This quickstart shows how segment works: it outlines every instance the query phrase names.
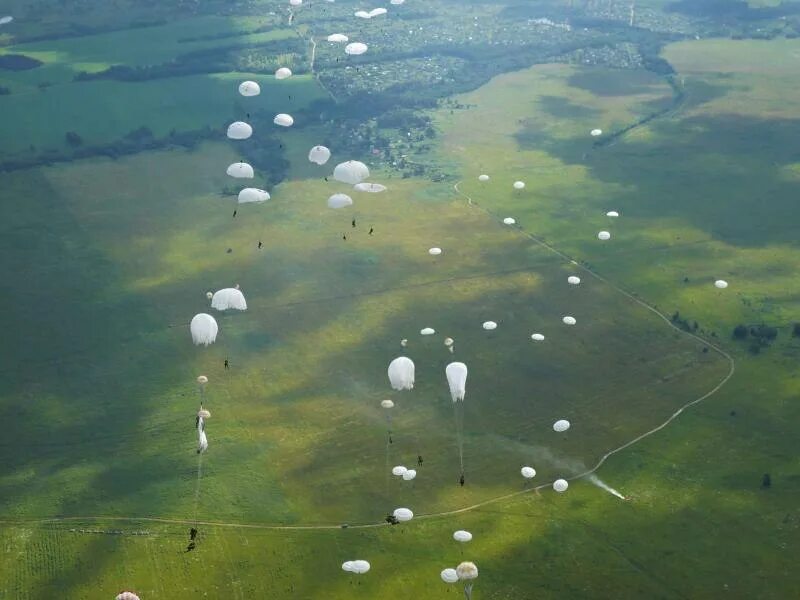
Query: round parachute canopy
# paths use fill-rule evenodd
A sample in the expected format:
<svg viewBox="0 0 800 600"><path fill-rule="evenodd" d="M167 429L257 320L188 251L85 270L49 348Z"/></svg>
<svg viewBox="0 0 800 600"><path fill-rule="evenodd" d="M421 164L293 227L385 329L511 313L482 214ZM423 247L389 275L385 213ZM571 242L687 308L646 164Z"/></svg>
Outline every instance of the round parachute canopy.
<svg viewBox="0 0 800 600"><path fill-rule="evenodd" d="M370 18L382 15L387 14L387 10L388 9L380 7L382 8L376 8L371 10L369 13Z"/></svg>
<svg viewBox="0 0 800 600"><path fill-rule="evenodd" d="M211 300L213 297L213 293L210 291L209 290L206 294L207 299Z"/></svg>
<svg viewBox="0 0 800 600"><path fill-rule="evenodd" d="M445 346L450 347L453 345L454 341L452 338L448 337L446 339L445 337L444 344Z"/></svg>
<svg viewBox="0 0 800 600"><path fill-rule="evenodd" d="M343 183L354 185L360 183L369 176L369 169L365 164L359 161L350 160L339 164L335 168L333 174L334 179Z"/></svg>
<svg viewBox="0 0 800 600"><path fill-rule="evenodd" d="M115 600L140 600L139 596L132 592L128 591L124 591L117 595Z"/></svg>
<svg viewBox="0 0 800 600"><path fill-rule="evenodd" d="M447 365L446 370L446 376L451 394L452 402L464 401L466 381L468 372L467 366L464 363L458 362L454 362Z"/></svg>
<svg viewBox="0 0 800 600"><path fill-rule="evenodd" d="M215 341L218 331L218 326L216 321L212 316L205 313L199 313L193 317L190 323L190 330L193 341L195 345L203 345L207 346Z"/></svg>
<svg viewBox="0 0 800 600"><path fill-rule="evenodd" d="M212 308L221 311L231 309L243 311L247 309L247 304L244 296L240 290L235 288L226 288L218 291L213 295L211 304Z"/></svg>
<svg viewBox="0 0 800 600"><path fill-rule="evenodd" d="M228 126L227 133L227 137L236 140L242 140L247 139L252 136L253 131L251 126L245 122L237 121Z"/></svg>
<svg viewBox="0 0 800 600"><path fill-rule="evenodd" d="M552 429L556 432L563 432L567 431L570 427L570 422L566 420L562 419L555 422Z"/></svg>
<svg viewBox="0 0 800 600"><path fill-rule="evenodd" d="M401 5L405 3L405 0L390 0L390 4L395 5Z"/></svg>
<svg viewBox="0 0 800 600"><path fill-rule="evenodd" d="M466 561L458 565L456 569L457 575L460 580L472 580L478 578L478 568L474 563Z"/></svg>
<svg viewBox="0 0 800 600"><path fill-rule="evenodd" d="M556 492L563 493L568 489L569 485L567 481L563 479L557 479L553 484L553 488Z"/></svg>
<svg viewBox="0 0 800 600"><path fill-rule="evenodd" d="M243 81L239 86L238 90L241 95L245 97L249 97L258 96L261 92L259 84L253 81Z"/></svg>
<svg viewBox="0 0 800 600"><path fill-rule="evenodd" d="M565 316L562 318L562 322L567 325L574 325L576 324L576 320L574 317L570 316Z"/></svg>
<svg viewBox="0 0 800 600"><path fill-rule="evenodd" d="M238 195L238 204L251 203L258 203L266 201L270 199L270 194L263 190L255 188L243 188Z"/></svg>
<svg viewBox="0 0 800 600"><path fill-rule="evenodd" d="M406 347L408 342L408 340L406 339L402 339L400 343L402 347Z"/></svg>
<svg viewBox="0 0 800 600"><path fill-rule="evenodd" d="M398 357L389 364L388 371L388 375L391 387L396 390L400 391L413 389L415 377L415 367L413 361L406 357Z"/></svg>
<svg viewBox="0 0 800 600"><path fill-rule="evenodd" d="M440 576L443 582L451 584L458 582L458 576L456 570L452 568L448 568L443 570L442 569Z"/></svg>
<svg viewBox="0 0 800 600"><path fill-rule="evenodd" d="M292 72L289 68L285 67L280 67L282 68L277 69L275 73L275 78L279 80L287 79L292 76Z"/></svg>
<svg viewBox="0 0 800 600"><path fill-rule="evenodd" d="M521 181L515 181L513 185L514 189L519 190L521 190L525 188L525 183Z"/></svg>
<svg viewBox="0 0 800 600"><path fill-rule="evenodd" d="M356 560L351 562L349 571L356 574L364 574L370 570L370 563L365 560Z"/></svg>
<svg viewBox="0 0 800 600"><path fill-rule="evenodd" d="M289 0L289 4L292 6L298 6L302 5L303 1L304 0Z"/></svg>
<svg viewBox="0 0 800 600"><path fill-rule="evenodd" d="M373 193L378 193L386 191L387 189L385 185L374 183L363 182L361 183L355 184L354 189L357 191Z"/></svg>
<svg viewBox="0 0 800 600"><path fill-rule="evenodd" d="M254 178L254 171L251 165L247 163L241 162L231 164L226 171L227 175L231 176L235 178Z"/></svg>
<svg viewBox="0 0 800 600"><path fill-rule="evenodd" d="M531 479L535 477L536 473L535 469L529 466L526 466L522 467L520 472L523 477L527 479Z"/></svg>
<svg viewBox="0 0 800 600"><path fill-rule="evenodd" d="M367 52L368 48L366 44L358 42L348 44L345 48L345 53L349 55L361 55Z"/></svg>
<svg viewBox="0 0 800 600"><path fill-rule="evenodd" d="M610 211L606 213L606 216L614 218L619 217L619 212L615 211Z"/></svg>
<svg viewBox="0 0 800 600"><path fill-rule="evenodd" d="M345 194L339 193L334 194L328 198L327 203L328 207L334 209L339 209L347 207L353 204L352 198Z"/></svg>
<svg viewBox="0 0 800 600"><path fill-rule="evenodd" d="M394 407L394 403L391 399L386 399L381 401L381 407L383 408L390 409Z"/></svg>
<svg viewBox="0 0 800 600"><path fill-rule="evenodd" d="M601 129L592 129L590 133L591 136L596 137L600 136L603 133Z"/></svg>
<svg viewBox="0 0 800 600"><path fill-rule="evenodd" d="M503 223L506 225L514 225L516 222L515 218L507 217L503 219Z"/></svg>
<svg viewBox="0 0 800 600"><path fill-rule="evenodd" d="M410 469L408 469L402 476L403 480L408 481L412 480L416 477L417 473L416 470Z"/></svg>
<svg viewBox="0 0 800 600"><path fill-rule="evenodd" d="M198 411L197 416L203 418L203 419L207 419L211 417L211 412L206 409L202 409Z"/></svg>
<svg viewBox="0 0 800 600"><path fill-rule="evenodd" d="M497 328L497 323L493 321L485 321L482 326L484 330L493 330Z"/></svg>
<svg viewBox="0 0 800 600"><path fill-rule="evenodd" d="M368 19L372 18L369 12L362 10L356 11L353 15L359 18Z"/></svg>
<svg viewBox="0 0 800 600"><path fill-rule="evenodd" d="M1 18L0 19L0 25L5 25L12 22L14 17L10 16L5 16Z"/></svg>
<svg viewBox="0 0 800 600"><path fill-rule="evenodd" d="M201 375L196 378L197 383L202 385L208 383L208 377L203 375Z"/></svg>
<svg viewBox="0 0 800 600"><path fill-rule="evenodd" d="M401 522L405 522L410 521L413 517L413 513L410 509L406 508L399 508L394 510L393 515L397 520Z"/></svg>
<svg viewBox="0 0 800 600"><path fill-rule="evenodd" d="M392 473L394 476L402 477L408 470L405 466L399 465L394 467L393 466Z"/></svg>
<svg viewBox="0 0 800 600"><path fill-rule="evenodd" d="M420 332L421 335L425 335L426 336L435 334L435 330L432 328L423 328Z"/></svg>
<svg viewBox="0 0 800 600"><path fill-rule="evenodd" d="M345 561L342 565L342 570L346 571L347 572L352 572L353 564L354 561Z"/></svg>
<svg viewBox="0 0 800 600"><path fill-rule="evenodd" d="M581 283L581 279L579 277L575 276L569 276L567 280L569 284L574 285L578 285Z"/></svg>
<svg viewBox="0 0 800 600"><path fill-rule="evenodd" d="M430 255L437 256L442 254L442 249L438 247L431 247L428 252Z"/></svg>
<svg viewBox="0 0 800 600"><path fill-rule="evenodd" d="M606 241L610 239L611 238L611 234L607 231L600 231L597 236L599 240Z"/></svg>
<svg viewBox="0 0 800 600"><path fill-rule="evenodd" d="M467 531L463 530L459 530L454 532L453 537L454 540L462 543L471 541L473 537L471 533Z"/></svg>
<svg viewBox="0 0 800 600"><path fill-rule="evenodd" d="M349 41L349 38L345 35L339 33L335 33L328 36L326 41L337 43L344 43Z"/></svg>
<svg viewBox="0 0 800 600"><path fill-rule="evenodd" d="M724 280L716 280L714 284L716 288L720 289L724 289L728 287L728 282Z"/></svg>
<svg viewBox="0 0 800 600"><path fill-rule="evenodd" d="M273 120L274 124L284 127L289 127L293 125L294 121L292 116L284 113L280 113L275 116Z"/></svg>
<svg viewBox="0 0 800 600"><path fill-rule="evenodd" d="M485 174L481 174L478 178L479 181L484 182L489 181L490 179L489 175Z"/></svg>
<svg viewBox="0 0 800 600"><path fill-rule="evenodd" d="M531 335L531 339L535 341L543 341L545 340L545 336L540 333L535 333Z"/></svg>
<svg viewBox="0 0 800 600"><path fill-rule="evenodd" d="M308 159L309 161L318 165L323 165L327 163L330 158L331 154L330 150L324 146L318 145L311 148L308 155Z"/></svg>

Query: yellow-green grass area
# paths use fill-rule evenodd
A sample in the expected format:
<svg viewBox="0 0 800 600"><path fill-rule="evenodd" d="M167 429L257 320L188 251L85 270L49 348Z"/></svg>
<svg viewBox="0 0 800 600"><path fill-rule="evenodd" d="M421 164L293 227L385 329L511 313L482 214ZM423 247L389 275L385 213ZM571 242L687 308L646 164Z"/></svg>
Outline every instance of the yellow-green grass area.
<svg viewBox="0 0 800 600"><path fill-rule="evenodd" d="M325 95L309 75L299 75L279 82L271 76L243 73L207 74L132 83L106 80L70 84L28 94L15 94L0 97L0 110L4 115L0 129L4 141L2 155L6 157L23 156L31 153L31 145L35 154L47 149L60 150L66 149L65 134L71 131L78 133L86 144L108 144L141 127L148 127L156 137L167 136L173 129L178 132L196 130L207 126L218 128L222 137L228 124L237 119L246 120L247 112L262 112L268 114L301 110ZM257 81L263 90L260 96L249 98L240 97L236 88L245 78ZM270 123L269 128L273 131L278 128ZM255 136L264 133L256 130Z"/></svg>
<svg viewBox="0 0 800 600"><path fill-rule="evenodd" d="M233 220L231 200L215 194L225 182L222 168L236 157L231 146L221 142L192 153L159 151L115 162L92 161L5 176L4 195L28 194L24 204L6 203L4 250L22 258L8 261L4 281L37 281L22 304L6 297L4 314L12 316L2 350L16 370L4 380L3 413L16 424L3 445L2 515L16 518L61 515L160 516L263 523L375 523L396 506L408 505L421 514L448 510L523 489L520 466L533 463L542 482L582 472L605 452L662 421L681 404L707 391L726 372L726 363L609 288L590 280L577 289L565 283L570 270L560 259L443 190L419 181L387 179L389 193L356 195L355 211L331 211L324 206L327 195L347 188L317 178L292 181L272 190L273 200L261 206L242 206ZM190 343L187 323L195 313L210 310L204 292L240 283L250 303L245 314L217 315L221 331L216 345L199 349ZM456 434L443 367L456 358L471 366L464 420L464 456L468 485L460 489ZM206 404L214 414L207 427L212 449L204 457L198 497L193 413L199 402L194 377L209 376ZM418 363L414 392L392 393L385 374L389 360L405 352ZM425 461L414 484L389 478L393 464L413 465L420 453ZM378 402L393 397L393 444L386 446L386 417ZM574 422L569 434L557 436L550 426L559 417ZM453 356L442 345L445 334L457 340ZM482 330L481 322L491 319L500 323L495 333ZM417 333L428 325L440 332L428 340ZM564 313L579 319L572 329L560 322ZM548 336L540 345L529 340L535 330ZM438 259L426 253L435 244L445 249Z"/></svg>
<svg viewBox="0 0 800 600"><path fill-rule="evenodd" d="M58 85L72 82L74 76L81 72L98 72L115 65L138 67L167 63L182 55L218 47L252 45L294 37L296 32L278 26L266 31L256 31L270 25L270 17L236 17L204 16L176 20L168 24L119 30L105 33L17 44L0 48L0 54L24 55L44 63L41 67L25 71L0 71L0 84L10 88L14 93L35 92L37 85L43 82Z"/></svg>

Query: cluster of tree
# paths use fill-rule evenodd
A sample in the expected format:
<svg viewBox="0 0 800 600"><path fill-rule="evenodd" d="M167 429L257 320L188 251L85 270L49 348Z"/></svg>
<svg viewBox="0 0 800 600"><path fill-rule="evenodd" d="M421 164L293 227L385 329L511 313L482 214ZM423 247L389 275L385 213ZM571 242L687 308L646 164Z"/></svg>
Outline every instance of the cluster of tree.
<svg viewBox="0 0 800 600"><path fill-rule="evenodd" d="M690 332L697 332L699 329L699 325L697 321L690 321L687 319L681 317L679 311L675 311L671 318L672 323L685 331Z"/></svg>
<svg viewBox="0 0 800 600"><path fill-rule="evenodd" d="M740 324L733 329L733 338L737 340L750 342L748 348L751 353L758 354L764 348L777 338L779 329L763 324L751 326Z"/></svg>

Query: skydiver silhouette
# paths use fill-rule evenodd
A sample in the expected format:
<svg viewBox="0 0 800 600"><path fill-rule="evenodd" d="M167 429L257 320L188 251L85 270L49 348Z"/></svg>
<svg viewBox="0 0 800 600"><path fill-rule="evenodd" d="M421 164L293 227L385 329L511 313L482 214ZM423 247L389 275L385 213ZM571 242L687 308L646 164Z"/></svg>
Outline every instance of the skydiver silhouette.
<svg viewBox="0 0 800 600"><path fill-rule="evenodd" d="M345 240L347 240L346 234L343 234L343 240L347 241Z"/></svg>
<svg viewBox="0 0 800 600"><path fill-rule="evenodd" d="M196 421L195 428L198 428L199 426L200 418L199 413L196 417Z"/></svg>
<svg viewBox="0 0 800 600"><path fill-rule="evenodd" d="M423 463L423 459L422 455L418 455L418 466L421 466Z"/></svg>
<svg viewBox="0 0 800 600"><path fill-rule="evenodd" d="M371 227L369 231L369 235L372 235L374 230L375 229Z"/></svg>
<svg viewBox="0 0 800 600"><path fill-rule="evenodd" d="M192 527L190 530L190 540L194 541L196 537L198 532L196 528Z"/></svg>
<svg viewBox="0 0 800 600"><path fill-rule="evenodd" d="M226 358L224 361L224 369L228 369L229 367L229 360Z"/></svg>
<svg viewBox="0 0 800 600"><path fill-rule="evenodd" d="M262 243L263 242L259 240L258 243L258 249L261 249L263 245Z"/></svg>
<svg viewBox="0 0 800 600"><path fill-rule="evenodd" d="M233 217L234 219L237 215L237 210L236 208L233 212L232 218Z"/></svg>
<svg viewBox="0 0 800 600"><path fill-rule="evenodd" d="M460 482L460 486L463 487L465 484L465 478L463 473L462 472L459 482Z"/></svg>
<svg viewBox="0 0 800 600"><path fill-rule="evenodd" d="M195 549L196 545L194 541L191 541L188 545L186 551L187 553Z"/></svg>
<svg viewBox="0 0 800 600"><path fill-rule="evenodd" d="M328 181L327 175L325 178L324 176L324 179L327 183Z"/></svg>
<svg viewBox="0 0 800 600"><path fill-rule="evenodd" d="M352 227L355 228L356 226L356 220L357 219L353 218L352 223Z"/></svg>
<svg viewBox="0 0 800 600"><path fill-rule="evenodd" d="M250 113L246 113L246 116L249 121L250 118Z"/></svg>

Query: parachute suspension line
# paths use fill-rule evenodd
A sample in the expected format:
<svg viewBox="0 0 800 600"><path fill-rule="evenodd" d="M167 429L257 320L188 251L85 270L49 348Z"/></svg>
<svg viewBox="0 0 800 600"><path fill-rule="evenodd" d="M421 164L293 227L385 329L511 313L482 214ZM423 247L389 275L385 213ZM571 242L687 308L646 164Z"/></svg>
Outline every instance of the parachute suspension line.
<svg viewBox="0 0 800 600"><path fill-rule="evenodd" d="M195 527L197 527L198 516L199 506L200 488L202 473L203 452L198 454L198 460L197 475L195 492L194 505L194 513L193 520L195 524Z"/></svg>
<svg viewBox="0 0 800 600"><path fill-rule="evenodd" d="M463 401L453 402L455 427L456 427L457 442L459 454L460 474L464 475L463 446Z"/></svg>

